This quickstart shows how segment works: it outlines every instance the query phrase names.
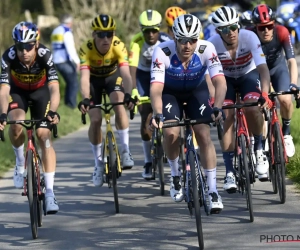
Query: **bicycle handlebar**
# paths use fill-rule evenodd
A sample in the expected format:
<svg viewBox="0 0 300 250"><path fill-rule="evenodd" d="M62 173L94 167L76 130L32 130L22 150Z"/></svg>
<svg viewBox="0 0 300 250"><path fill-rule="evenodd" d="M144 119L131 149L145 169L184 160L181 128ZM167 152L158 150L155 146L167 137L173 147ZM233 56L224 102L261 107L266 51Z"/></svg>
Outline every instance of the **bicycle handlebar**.
<svg viewBox="0 0 300 250"><path fill-rule="evenodd" d="M104 105L104 107L111 106L123 105L126 103L124 102L116 102L114 103L106 103L94 105L90 105L89 108L89 109L98 108L104 110L103 107ZM83 124L86 124L86 114L81 114L81 120ZM130 109L130 119L133 120L135 114L134 111L134 107L131 111ZM136 107L136 104L135 105Z"/></svg>
<svg viewBox="0 0 300 250"><path fill-rule="evenodd" d="M36 124L36 123L45 121L49 121L48 119L44 118L43 119L37 120L34 119L30 120L23 120L7 121L7 125L18 124L22 125L26 130L29 130L33 128ZM58 125L54 124L53 123L52 128L53 137L56 138L58 137L57 126ZM0 130L0 141L5 141L4 132L3 130Z"/></svg>
<svg viewBox="0 0 300 250"><path fill-rule="evenodd" d="M234 108L240 109L246 107L258 106L260 104L257 102L252 102L250 103L234 104L228 105L226 106L222 106L222 109L236 109ZM264 118L265 116L265 121L268 121L269 119L269 114L266 109L267 108L263 108Z"/></svg>
<svg viewBox="0 0 300 250"><path fill-rule="evenodd" d="M296 103L296 107L297 109L300 108L300 99L297 98L298 92L299 94L299 89L295 90L284 91L276 92L272 92L267 95L271 98L272 101L276 96L282 95L293 94L295 98Z"/></svg>

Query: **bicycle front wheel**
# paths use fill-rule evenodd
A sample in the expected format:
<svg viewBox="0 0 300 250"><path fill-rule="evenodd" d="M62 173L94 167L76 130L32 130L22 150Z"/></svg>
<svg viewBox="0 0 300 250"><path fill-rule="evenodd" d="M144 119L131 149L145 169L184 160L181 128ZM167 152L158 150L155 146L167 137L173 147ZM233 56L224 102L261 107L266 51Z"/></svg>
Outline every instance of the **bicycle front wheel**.
<svg viewBox="0 0 300 250"><path fill-rule="evenodd" d="M38 195L37 203L38 227L42 227L43 211L43 203L45 202L43 190L45 184L44 183L44 179L41 179L40 172L41 167L42 169L42 162L39 155L38 154L37 159L38 160L36 168L38 172L37 175L38 176L37 181L40 180L40 190L42 191L41 195Z"/></svg>
<svg viewBox="0 0 300 250"><path fill-rule="evenodd" d="M197 173L198 169L195 163L196 161L195 156L193 151L189 151L188 158L188 159L190 166L191 174L193 202L195 213L198 238L199 247L200 249L204 249L204 243L202 226L201 217L200 205L199 198L199 173Z"/></svg>
<svg viewBox="0 0 300 250"><path fill-rule="evenodd" d="M253 208L252 199L251 187L250 178L248 164L248 158L246 148L246 141L244 133L243 135L242 133L238 139L239 145L241 152L239 156L239 166L241 169L240 174L241 172L241 176L240 177L242 182L244 182L245 191L247 204L247 209L249 210L250 220L252 223L254 220Z"/></svg>
<svg viewBox="0 0 300 250"><path fill-rule="evenodd" d="M35 167L33 160L33 153L30 149L27 153L26 167L27 171L27 195L29 203L30 213L31 228L32 234L33 239L36 239L38 236L38 228L37 230L38 222L38 206L37 185L37 181Z"/></svg>
<svg viewBox="0 0 300 250"><path fill-rule="evenodd" d="M116 213L119 213L119 204L118 197L117 180L118 176L117 155L115 151L115 148L113 144L113 134L110 132L107 133L107 138L108 142L107 145L109 153L109 169L111 173L112 178L112 182L114 197L115 209Z"/></svg>
<svg viewBox="0 0 300 250"><path fill-rule="evenodd" d="M286 189L285 172L286 168L285 165L284 148L282 138L281 136L279 123L275 123L274 126L274 147L273 145L274 150L275 160L276 176L278 189L279 193L280 201L281 204L284 204L286 200Z"/></svg>
<svg viewBox="0 0 300 250"><path fill-rule="evenodd" d="M160 190L160 194L163 196L165 192L164 172L163 155L164 153L162 144L161 140L161 136L162 136L160 133L160 139L158 140L157 141L156 154L157 152L157 165L159 172Z"/></svg>

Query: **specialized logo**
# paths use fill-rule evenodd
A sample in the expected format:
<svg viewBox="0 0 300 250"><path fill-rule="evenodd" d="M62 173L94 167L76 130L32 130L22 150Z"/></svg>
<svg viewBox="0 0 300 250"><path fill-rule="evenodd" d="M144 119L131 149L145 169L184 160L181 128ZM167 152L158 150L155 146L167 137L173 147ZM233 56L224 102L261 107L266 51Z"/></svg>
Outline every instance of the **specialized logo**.
<svg viewBox="0 0 300 250"><path fill-rule="evenodd" d="M160 65L163 64L159 62L157 58L156 59L154 63L153 61L153 68L160 68Z"/></svg>
<svg viewBox="0 0 300 250"><path fill-rule="evenodd" d="M185 20L187 25L190 26L191 26L191 18L189 15L188 18L187 16Z"/></svg>
<svg viewBox="0 0 300 250"><path fill-rule="evenodd" d="M213 53L212 52L212 57L208 59L213 63L216 62L219 62L218 56Z"/></svg>
<svg viewBox="0 0 300 250"><path fill-rule="evenodd" d="M188 144L191 145L192 137L192 135L190 133L187 138Z"/></svg>
<svg viewBox="0 0 300 250"><path fill-rule="evenodd" d="M172 106L169 102L165 107L168 111L170 114L170 108L171 110Z"/></svg>
<svg viewBox="0 0 300 250"><path fill-rule="evenodd" d="M199 109L201 115L203 116L203 111L204 111L206 107L203 103Z"/></svg>

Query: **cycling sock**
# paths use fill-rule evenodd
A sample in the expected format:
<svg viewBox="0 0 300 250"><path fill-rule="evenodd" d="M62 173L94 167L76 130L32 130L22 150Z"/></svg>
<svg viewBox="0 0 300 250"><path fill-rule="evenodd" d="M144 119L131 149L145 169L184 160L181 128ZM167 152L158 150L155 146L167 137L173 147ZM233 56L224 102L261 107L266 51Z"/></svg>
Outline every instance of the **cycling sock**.
<svg viewBox="0 0 300 250"><path fill-rule="evenodd" d="M229 151L231 152L223 152L222 155L223 153L223 158L226 170L226 175L230 172L235 173L234 166L233 168L233 163L234 151Z"/></svg>
<svg viewBox="0 0 300 250"><path fill-rule="evenodd" d="M117 130L118 134L119 134L119 138L122 151L121 151L122 153L127 152L129 153L129 128L128 128L121 130Z"/></svg>
<svg viewBox="0 0 300 250"><path fill-rule="evenodd" d="M19 166L24 166L25 164L24 149L24 144L20 145L22 146L16 147L12 146L16 157L16 165Z"/></svg>
<svg viewBox="0 0 300 250"><path fill-rule="evenodd" d="M53 196L54 192L53 194L54 178L55 172L44 172L45 187L46 189L46 195L50 195L52 194Z"/></svg>
<svg viewBox="0 0 300 250"><path fill-rule="evenodd" d="M282 118L282 131L283 135L290 135L290 125L291 119L286 119Z"/></svg>
<svg viewBox="0 0 300 250"><path fill-rule="evenodd" d="M145 156L144 162L147 163L152 162L151 151L151 143L150 139L149 141L146 141L142 140L143 144L144 158Z"/></svg>
<svg viewBox="0 0 300 250"><path fill-rule="evenodd" d="M254 139L254 151L261 150L263 150L262 137L262 135L253 135Z"/></svg>
<svg viewBox="0 0 300 250"><path fill-rule="evenodd" d="M102 161L102 143L98 144L99 145L94 145L91 143L92 150L94 155L95 162L95 166L99 167L99 161Z"/></svg>
<svg viewBox="0 0 300 250"><path fill-rule="evenodd" d="M207 178L208 192L208 193L212 193L214 192L218 194L216 180L216 168L212 169L204 169L205 175Z"/></svg>
<svg viewBox="0 0 300 250"><path fill-rule="evenodd" d="M171 175L172 177L177 176L181 176L181 170L180 172L178 161L179 161L179 157L175 158L177 159L172 160L168 159L168 162L170 166L171 170Z"/></svg>

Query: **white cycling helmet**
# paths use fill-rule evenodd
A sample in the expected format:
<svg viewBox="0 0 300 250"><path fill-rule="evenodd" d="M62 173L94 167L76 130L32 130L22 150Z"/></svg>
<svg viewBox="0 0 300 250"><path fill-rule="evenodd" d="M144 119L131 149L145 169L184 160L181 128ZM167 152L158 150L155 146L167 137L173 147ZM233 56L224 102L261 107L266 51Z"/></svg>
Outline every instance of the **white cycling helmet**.
<svg viewBox="0 0 300 250"><path fill-rule="evenodd" d="M202 30L202 26L200 21L196 16L189 14L183 14L185 15L181 15L175 19L175 20L172 27L173 32L176 39L185 38L193 38L198 39L200 34Z"/></svg>
<svg viewBox="0 0 300 250"><path fill-rule="evenodd" d="M38 40L38 35L39 35L37 26L34 23L22 21L15 26L12 31L12 37L15 42L23 43L34 42Z"/></svg>
<svg viewBox="0 0 300 250"><path fill-rule="evenodd" d="M234 24L239 22L239 18L238 14L235 9L230 7L224 6L223 6L219 8L213 13L212 19L212 23L216 28L229 25Z"/></svg>

